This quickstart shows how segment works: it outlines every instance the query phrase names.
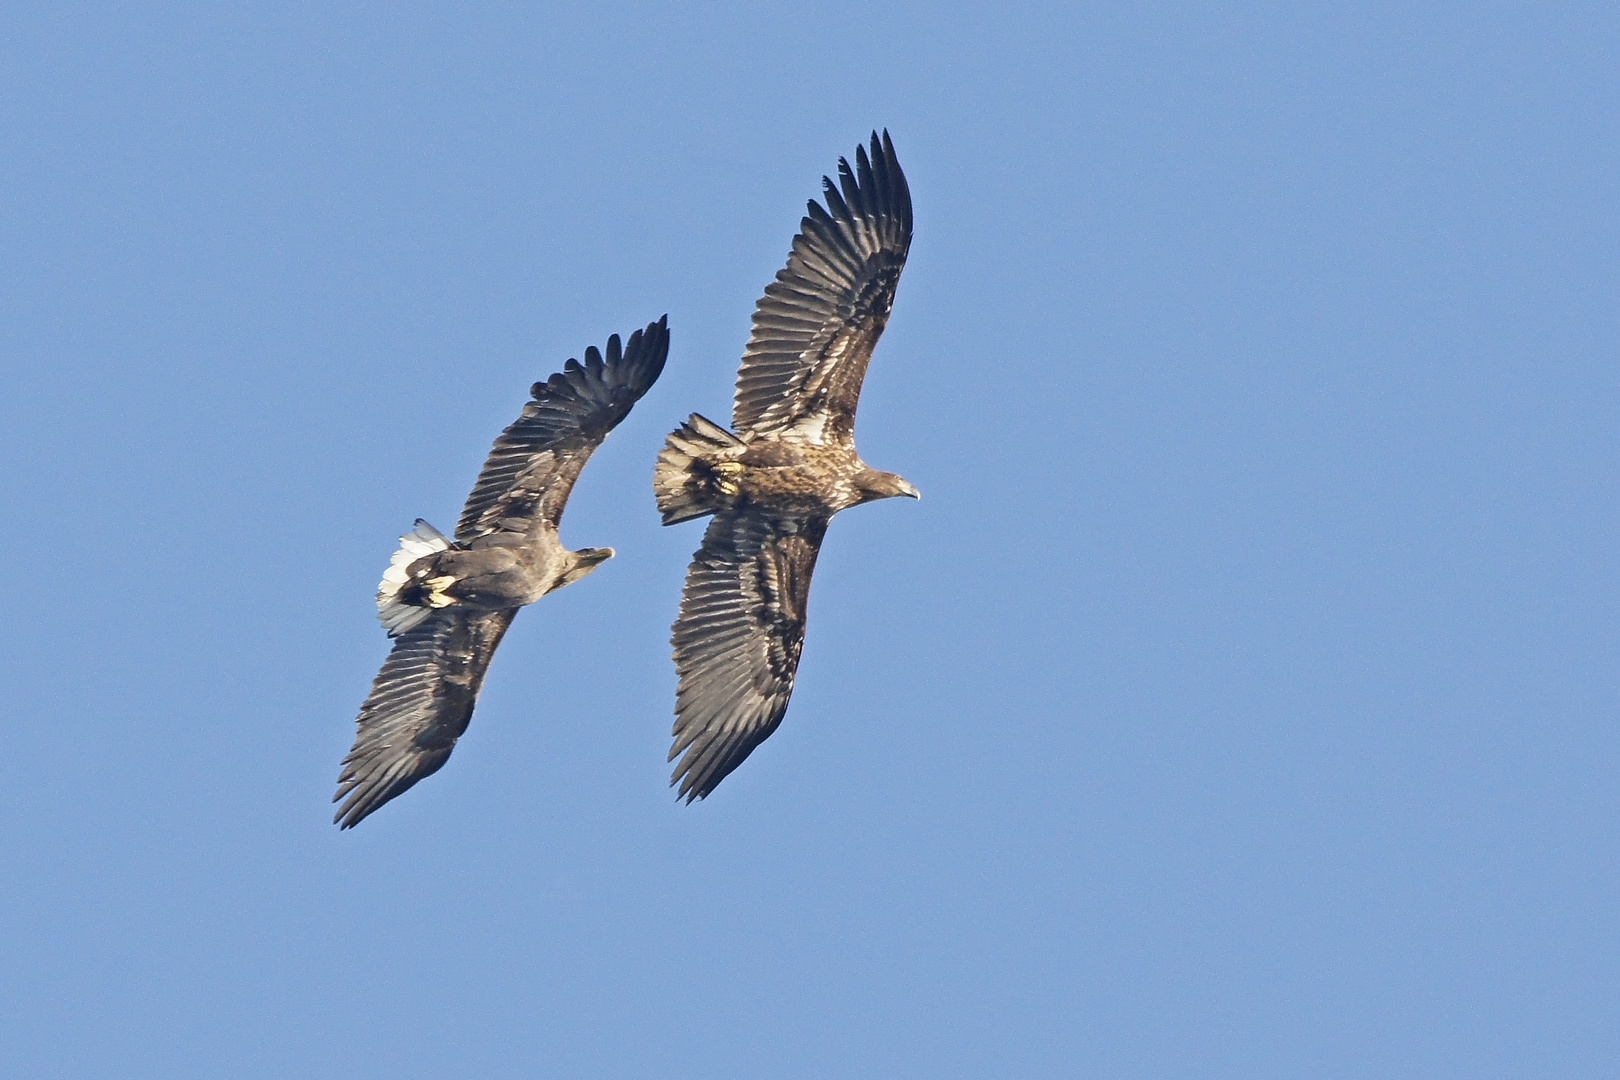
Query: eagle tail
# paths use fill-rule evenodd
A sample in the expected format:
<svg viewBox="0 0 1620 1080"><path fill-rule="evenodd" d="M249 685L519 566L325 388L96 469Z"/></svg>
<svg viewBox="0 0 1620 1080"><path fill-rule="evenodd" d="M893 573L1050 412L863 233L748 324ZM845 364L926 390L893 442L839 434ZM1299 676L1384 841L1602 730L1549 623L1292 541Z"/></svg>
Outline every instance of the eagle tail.
<svg viewBox="0 0 1620 1080"><path fill-rule="evenodd" d="M741 440L723 428L694 412L676 431L669 434L655 466L654 485L658 508L665 526L716 512L724 506L716 489L716 477L712 467L719 455L744 445Z"/></svg>
<svg viewBox="0 0 1620 1080"><path fill-rule="evenodd" d="M423 593L422 583L413 580L407 569L420 558L453 548L454 543L423 519L417 519L413 530L401 536L401 542L381 580L376 597L380 619L391 637L396 637L416 627L444 603L435 603L433 593Z"/></svg>

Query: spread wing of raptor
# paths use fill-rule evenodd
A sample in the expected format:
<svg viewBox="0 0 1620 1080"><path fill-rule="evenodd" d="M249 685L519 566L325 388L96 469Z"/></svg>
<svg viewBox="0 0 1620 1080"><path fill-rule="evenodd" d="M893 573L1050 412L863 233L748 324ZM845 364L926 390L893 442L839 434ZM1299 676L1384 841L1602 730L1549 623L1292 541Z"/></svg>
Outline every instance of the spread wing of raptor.
<svg viewBox="0 0 1620 1080"><path fill-rule="evenodd" d="M667 316L630 336L629 345L621 351L618 335L610 336L605 357L594 346L587 348L584 364L570 358L562 371L531 387L532 400L525 405L521 416L498 436L464 507L456 529L457 539L464 541L501 530L522 533L556 529L576 479L593 452L660 376L668 352Z"/></svg>
<svg viewBox="0 0 1620 1080"><path fill-rule="evenodd" d="M855 169L840 158L838 183L823 178L826 208L811 200L786 264L757 304L736 384L733 423L736 434L770 432L801 437L806 441L851 444L858 399L870 357L887 321L912 238L912 208L909 190L887 131L871 139L871 154L857 147Z"/></svg>
<svg viewBox="0 0 1620 1080"><path fill-rule="evenodd" d="M336 800L346 799L334 821L350 829L371 813L442 767L468 725L479 690L494 651L519 609L497 611L441 611L397 638L359 714L357 740L344 760Z"/></svg>
<svg viewBox="0 0 1620 1080"><path fill-rule="evenodd" d="M810 579L829 518L817 516L801 522L779 521L750 508L716 514L690 567L672 639L678 676L675 739L669 757L684 754L675 771L679 795L689 800L705 796L777 728L787 708L802 647Z"/></svg>
<svg viewBox="0 0 1620 1080"><path fill-rule="evenodd" d="M398 613L405 567L444 554L521 551L533 579L524 583L544 592L580 577L578 553L566 551L556 540L556 527L573 484L594 450L661 374L668 348L667 318L634 333L622 350L617 334L609 339L605 354L591 346L583 364L570 358L562 371L535 385L520 417L497 438L464 509L453 542L423 523L402 539L402 548L379 594L379 607ZM342 765L335 802L342 801L334 821L347 829L443 766L468 724L490 660L521 605L462 603L440 596L442 602L391 625L404 626L359 713L357 738Z"/></svg>
<svg viewBox="0 0 1620 1080"><path fill-rule="evenodd" d="M913 234L910 191L887 132L857 149L854 168L840 159L837 182L823 178L825 208L811 201L784 267L758 302L736 383L733 436L697 415L668 439L654 480L667 523L711 512L715 515L690 566L672 641L678 681L671 761L680 756L671 781L688 801L705 797L779 726L788 704L802 647L810 579L827 526L835 512L857 503L917 491L899 477L867 468L855 452L853 433L858 400L870 357L886 325Z"/></svg>

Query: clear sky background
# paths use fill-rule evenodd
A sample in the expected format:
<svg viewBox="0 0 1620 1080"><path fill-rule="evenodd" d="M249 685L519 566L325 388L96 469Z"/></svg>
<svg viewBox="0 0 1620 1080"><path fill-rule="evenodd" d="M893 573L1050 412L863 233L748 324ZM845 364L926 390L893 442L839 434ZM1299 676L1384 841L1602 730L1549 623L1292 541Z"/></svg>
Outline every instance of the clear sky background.
<svg viewBox="0 0 1620 1080"><path fill-rule="evenodd" d="M0 1074L21 1077L1567 1077L1620 1071L1620 766L1616 460L1620 430L1620 13L1612 4L624 5L10 4L0 19L0 508L7 540L0 840ZM659 527L649 477L663 434L693 409L724 420L749 319L823 173L879 127L891 130L916 201L916 240L860 409L864 458L914 481L925 497L855 508L832 525L816 577L799 686L783 727L705 803L678 806L665 782L674 684L667 632L701 524ZM446 768L347 834L331 826L329 800L357 709L387 648L371 597L398 536L418 515L450 528L493 437L563 359L669 312L673 343L665 375L587 467L561 530L566 543L619 549L602 571L523 612L497 656L471 728Z"/></svg>

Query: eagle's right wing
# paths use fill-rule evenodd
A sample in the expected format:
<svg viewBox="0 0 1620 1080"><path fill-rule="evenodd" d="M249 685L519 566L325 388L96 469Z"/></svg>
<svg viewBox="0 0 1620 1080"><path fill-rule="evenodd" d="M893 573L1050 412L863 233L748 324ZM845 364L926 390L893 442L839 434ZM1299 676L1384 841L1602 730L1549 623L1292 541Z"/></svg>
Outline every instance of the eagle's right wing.
<svg viewBox="0 0 1620 1080"><path fill-rule="evenodd" d="M794 521L768 517L755 507L723 512L712 521L690 567L672 640L679 679L671 760L685 751L670 781L688 801L705 797L777 728L788 705L804 637L806 607L812 572L828 522L825 517Z"/></svg>
<svg viewBox="0 0 1620 1080"><path fill-rule="evenodd" d="M443 766L468 725L484 675L497 646L518 610L472 611L451 608L435 611L427 620L398 637L359 713L357 740L343 762L335 802L346 798L333 821L347 829Z"/></svg>
<svg viewBox="0 0 1620 1080"><path fill-rule="evenodd" d="M584 364L570 358L562 371L532 386L532 396L519 417L498 436L466 504L456 528L457 540L468 541L500 530L526 534L535 528L556 528L576 478L596 448L655 382L664 367L669 345L667 316L632 334L621 351L619 335L609 337L605 356L593 346L586 351Z"/></svg>

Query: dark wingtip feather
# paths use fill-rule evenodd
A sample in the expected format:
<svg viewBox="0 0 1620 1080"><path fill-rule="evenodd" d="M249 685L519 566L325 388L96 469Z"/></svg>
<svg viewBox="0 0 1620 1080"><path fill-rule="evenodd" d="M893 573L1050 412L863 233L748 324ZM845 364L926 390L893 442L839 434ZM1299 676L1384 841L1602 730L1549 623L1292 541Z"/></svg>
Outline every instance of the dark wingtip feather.
<svg viewBox="0 0 1620 1080"><path fill-rule="evenodd" d="M913 209L907 180L898 160L889 132L885 129L883 133L883 147L886 158L891 187L896 200L895 212L906 224L909 231L912 220Z"/></svg>
<svg viewBox="0 0 1620 1080"><path fill-rule="evenodd" d="M622 385L631 390L638 400L656 381L666 364L669 345L668 318L666 313L660 319L633 333L621 356L610 365L610 381L615 385Z"/></svg>
<svg viewBox="0 0 1620 1080"><path fill-rule="evenodd" d="M589 399L593 396L588 386L593 383L610 387L626 386L633 390L637 399L648 390L662 372L667 356L669 338L666 314L642 330L633 331L627 343L622 343L619 334L609 335L604 351L593 345L586 348L584 362L569 357L561 371L540 382L533 383L529 391L534 399L544 401L551 395L571 392Z"/></svg>
<svg viewBox="0 0 1620 1080"><path fill-rule="evenodd" d="M372 814L441 768L450 755L448 751L442 754L424 758L415 770L405 770L401 761L389 765L373 760L346 758L344 764L345 770L339 781L339 789L333 797L333 803L343 801L332 821L342 830L352 829Z"/></svg>
<svg viewBox="0 0 1620 1080"><path fill-rule="evenodd" d="M827 211L833 219L847 219L853 216L837 185L830 177L823 176L823 197L827 205ZM844 161L840 158L840 166L845 165Z"/></svg>
<svg viewBox="0 0 1620 1080"><path fill-rule="evenodd" d="M886 217L898 220L909 233L911 218L911 205L908 186L897 160L889 132L885 127L880 136L875 129L870 136L870 147L857 143L853 168L847 158L840 157L837 168L838 180L823 175L823 197L827 206L824 212L812 199L808 206L811 219L830 217L835 220L881 219Z"/></svg>

